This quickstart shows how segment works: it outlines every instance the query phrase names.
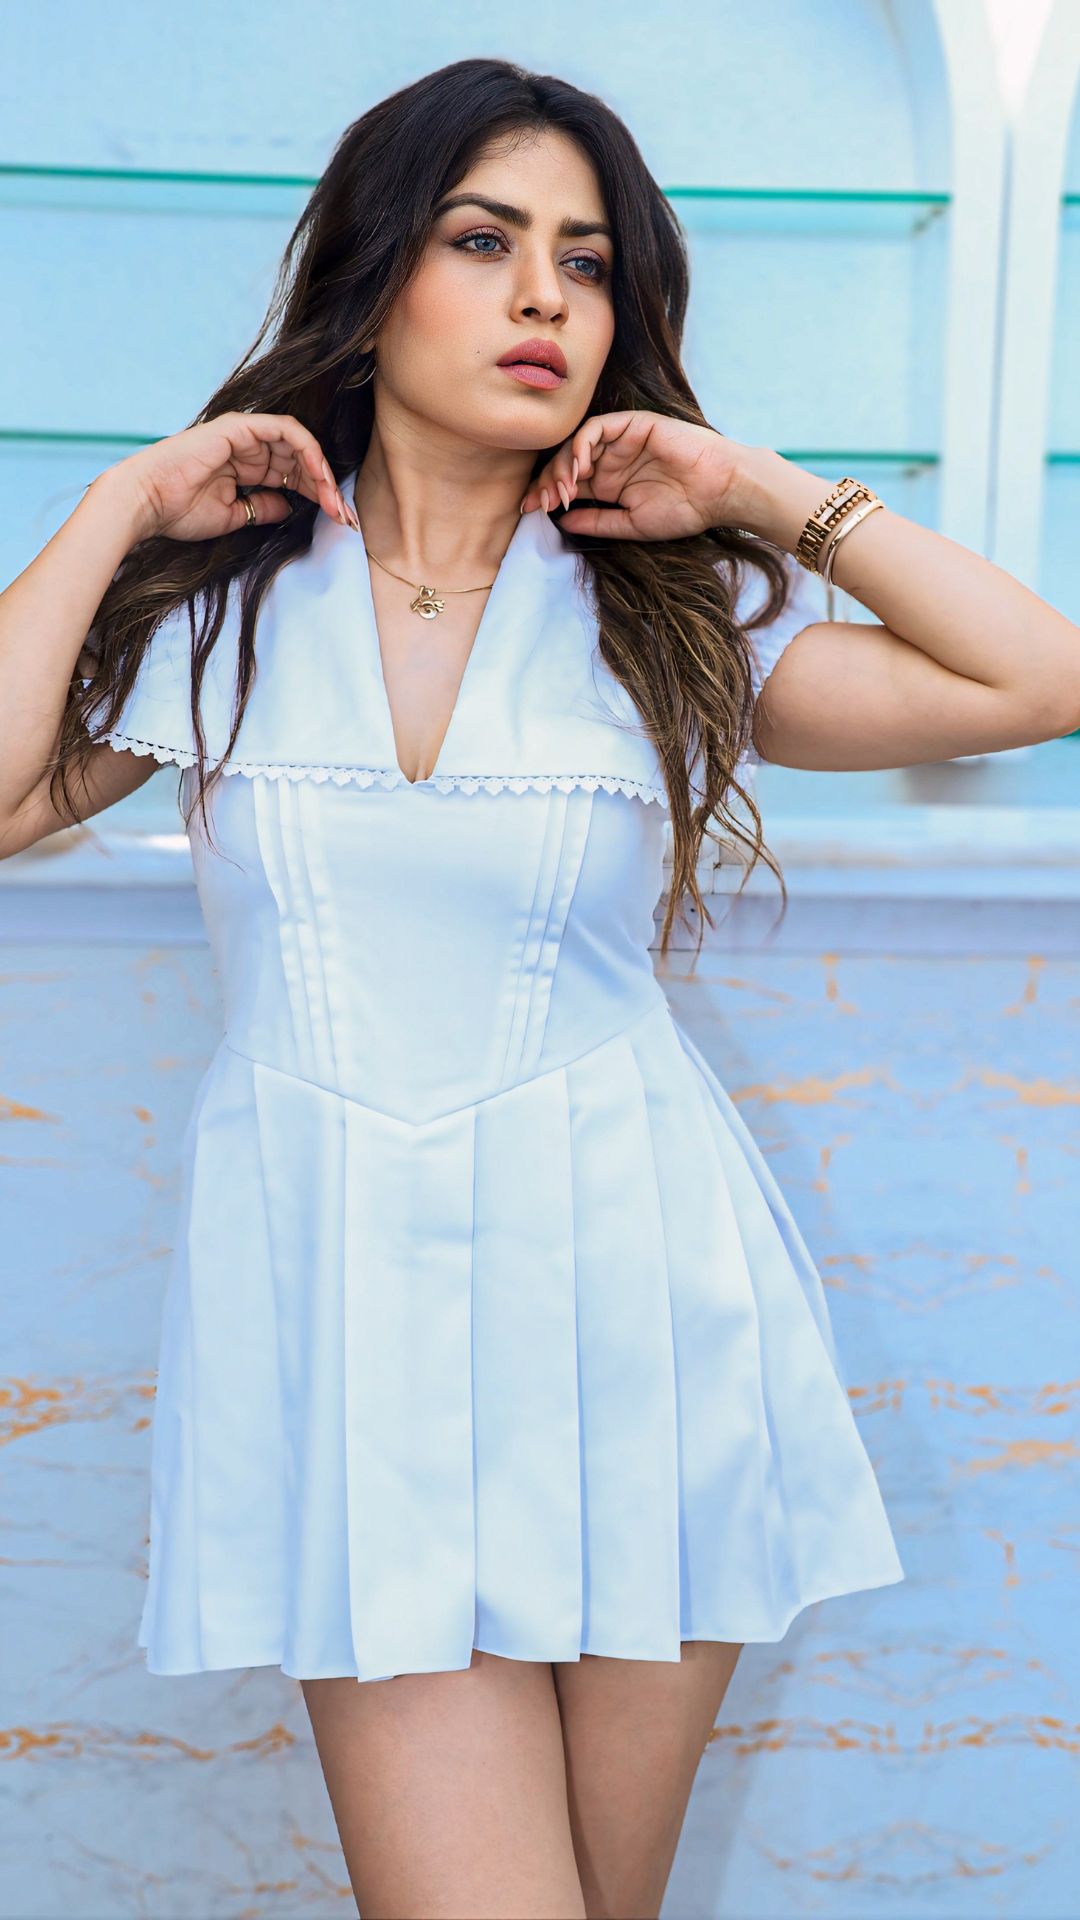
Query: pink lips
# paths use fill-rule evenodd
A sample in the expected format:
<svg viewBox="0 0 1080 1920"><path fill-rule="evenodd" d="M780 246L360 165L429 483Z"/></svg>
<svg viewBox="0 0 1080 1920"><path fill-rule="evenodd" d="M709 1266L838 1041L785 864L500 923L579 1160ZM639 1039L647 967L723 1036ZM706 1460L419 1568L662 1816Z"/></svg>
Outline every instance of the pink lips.
<svg viewBox="0 0 1080 1920"><path fill-rule="evenodd" d="M562 384L567 374L567 364L561 349L554 341L534 337L520 342L500 356L497 364L522 382L536 388L552 389Z"/></svg>
<svg viewBox="0 0 1080 1920"><path fill-rule="evenodd" d="M513 362L508 364L499 363L502 369L520 381L535 388L554 389L564 384L564 377L557 374L550 368L532 363Z"/></svg>

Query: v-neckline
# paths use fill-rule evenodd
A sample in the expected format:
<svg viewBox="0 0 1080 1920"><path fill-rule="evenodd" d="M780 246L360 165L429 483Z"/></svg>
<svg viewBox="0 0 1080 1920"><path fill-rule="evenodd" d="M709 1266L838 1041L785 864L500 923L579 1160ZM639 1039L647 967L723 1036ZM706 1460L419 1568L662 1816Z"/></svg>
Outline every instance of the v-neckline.
<svg viewBox="0 0 1080 1920"><path fill-rule="evenodd" d="M495 619L508 588L511 556L523 545L526 516L521 516L497 569L462 672L448 722L431 772L421 779L411 779L400 765L392 708L385 673L373 587L372 571L362 536L344 527L337 529L342 538L358 542L362 595L362 619L366 628L370 651L369 664L379 701L381 723L386 736L387 761L407 787L416 791L435 784L460 724L459 718L476 681L481 675ZM340 484L346 499L353 504L353 490L358 469L351 471Z"/></svg>

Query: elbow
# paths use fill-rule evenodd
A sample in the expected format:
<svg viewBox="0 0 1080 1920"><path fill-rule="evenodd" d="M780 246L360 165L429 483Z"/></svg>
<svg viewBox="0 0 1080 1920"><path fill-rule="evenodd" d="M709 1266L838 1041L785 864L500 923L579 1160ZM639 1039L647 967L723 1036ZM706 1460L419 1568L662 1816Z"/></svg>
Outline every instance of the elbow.
<svg viewBox="0 0 1080 1920"><path fill-rule="evenodd" d="M1057 676L1052 685L1038 694L1034 693L1030 682L1014 689L1009 701L1009 710L1018 738L1017 743L1035 744L1067 737L1080 730L1080 675Z"/></svg>

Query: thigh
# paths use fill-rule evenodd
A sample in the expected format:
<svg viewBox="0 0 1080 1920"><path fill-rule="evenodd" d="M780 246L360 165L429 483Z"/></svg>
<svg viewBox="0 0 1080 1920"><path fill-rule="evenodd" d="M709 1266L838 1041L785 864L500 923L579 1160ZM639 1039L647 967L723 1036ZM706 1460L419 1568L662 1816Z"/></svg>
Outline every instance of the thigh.
<svg viewBox="0 0 1080 1920"><path fill-rule="evenodd" d="M301 1682L355 1898L363 1920L424 1915L431 1920L546 1916L562 1920L585 1915L568 1817L562 1731L550 1662L514 1661L476 1650L469 1670L401 1675L373 1682L338 1677Z"/></svg>
<svg viewBox="0 0 1080 1920"><path fill-rule="evenodd" d="M553 1668L563 1728L572 1833L588 1916L635 1916L640 1920L658 1914L674 1858L694 1778L741 1649L731 1642L684 1641L679 1663L582 1655L580 1662L559 1662Z"/></svg>

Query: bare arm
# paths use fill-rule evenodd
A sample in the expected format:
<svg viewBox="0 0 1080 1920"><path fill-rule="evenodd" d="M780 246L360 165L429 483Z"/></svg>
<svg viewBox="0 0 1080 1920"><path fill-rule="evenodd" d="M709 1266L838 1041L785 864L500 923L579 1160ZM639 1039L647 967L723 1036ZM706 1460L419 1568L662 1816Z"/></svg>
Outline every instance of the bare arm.
<svg viewBox="0 0 1080 1920"><path fill-rule="evenodd" d="M850 770L907 766L1061 737L1080 726L1080 629L993 561L884 507L869 515L837 549L834 580L884 623L816 621L794 636L769 676L757 705L753 735L759 751L771 762L800 768ZM806 519L833 484L766 448L741 448L743 496L729 518L793 552Z"/></svg>
<svg viewBox="0 0 1080 1920"><path fill-rule="evenodd" d="M98 607L124 555L145 535L140 501L126 477L112 468L98 477L46 546L0 595L0 858L25 848L70 822L53 806L44 769L56 748L68 687ZM91 750L83 789L75 778L71 784L80 819L93 815L138 788L157 768L155 761L103 744Z"/></svg>

